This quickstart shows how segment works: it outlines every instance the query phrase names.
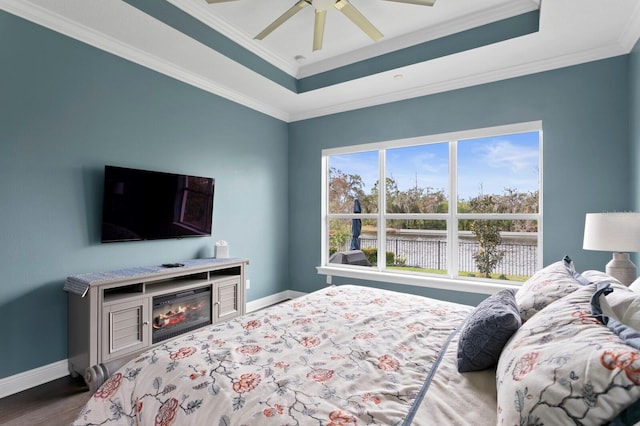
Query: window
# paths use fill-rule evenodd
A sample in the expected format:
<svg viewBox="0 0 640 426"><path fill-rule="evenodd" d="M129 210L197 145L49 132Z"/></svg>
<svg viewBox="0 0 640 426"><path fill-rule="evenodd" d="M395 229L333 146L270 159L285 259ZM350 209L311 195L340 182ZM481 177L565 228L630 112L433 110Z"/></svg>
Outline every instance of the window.
<svg viewBox="0 0 640 426"><path fill-rule="evenodd" d="M501 283L511 285L524 281L540 267L542 240L541 167L542 137L541 122L534 122L425 137L323 150L323 240L321 273L429 286L437 280L442 288L483 287L477 283ZM442 285L446 281L455 285Z"/></svg>

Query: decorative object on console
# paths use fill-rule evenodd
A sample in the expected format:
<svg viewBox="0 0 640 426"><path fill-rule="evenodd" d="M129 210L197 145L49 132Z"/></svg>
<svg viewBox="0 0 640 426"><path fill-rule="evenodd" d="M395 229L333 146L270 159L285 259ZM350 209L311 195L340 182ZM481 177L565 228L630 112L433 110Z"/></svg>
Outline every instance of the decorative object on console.
<svg viewBox="0 0 640 426"><path fill-rule="evenodd" d="M228 243L224 240L220 240L215 243L216 250L215 251L215 257L218 258L228 258L229 256L229 248Z"/></svg>
<svg viewBox="0 0 640 426"><path fill-rule="evenodd" d="M626 285L630 285L637 277L637 267L630 261L628 252L635 252L640 251L640 212L611 212L609 213L587 213L585 222L583 248L587 250L609 251L613 252L613 258L606 266L606 273Z"/></svg>

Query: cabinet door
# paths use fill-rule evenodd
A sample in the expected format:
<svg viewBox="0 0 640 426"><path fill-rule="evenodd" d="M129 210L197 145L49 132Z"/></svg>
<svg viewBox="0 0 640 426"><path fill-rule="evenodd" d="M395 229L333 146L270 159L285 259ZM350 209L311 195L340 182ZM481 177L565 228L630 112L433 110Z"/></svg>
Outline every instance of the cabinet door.
<svg viewBox="0 0 640 426"><path fill-rule="evenodd" d="M235 277L230 279L216 282L214 287L215 289L214 303L215 307L214 314L215 316L214 321L215 323L233 318L242 314L242 303L241 292L242 288L240 284L241 280L240 277Z"/></svg>
<svg viewBox="0 0 640 426"><path fill-rule="evenodd" d="M146 348L149 344L148 300L145 298L103 306L103 324L102 328L103 332L102 345L102 361L106 361L122 355L137 351Z"/></svg>

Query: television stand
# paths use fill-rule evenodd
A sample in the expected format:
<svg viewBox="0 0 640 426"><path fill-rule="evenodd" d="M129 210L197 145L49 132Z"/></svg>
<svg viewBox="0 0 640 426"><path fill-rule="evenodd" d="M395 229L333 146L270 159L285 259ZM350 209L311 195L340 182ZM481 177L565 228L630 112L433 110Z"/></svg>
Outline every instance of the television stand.
<svg viewBox="0 0 640 426"><path fill-rule="evenodd" d="M92 392L114 371L134 356L151 347L198 328L217 323L245 314L245 270L249 260L237 258L186 260L176 267L150 266L71 276L65 282L64 290L68 292L68 352L69 370L72 375L83 375ZM174 319L163 321L162 305L175 294L182 296L193 293L199 295L198 303L204 300L206 306L194 326L177 327L168 334L166 328L173 327Z"/></svg>

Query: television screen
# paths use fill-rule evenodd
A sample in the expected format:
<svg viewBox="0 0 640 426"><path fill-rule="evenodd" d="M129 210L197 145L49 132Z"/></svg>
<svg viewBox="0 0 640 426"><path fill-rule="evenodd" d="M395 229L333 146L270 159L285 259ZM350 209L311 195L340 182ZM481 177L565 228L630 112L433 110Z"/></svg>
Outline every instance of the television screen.
<svg viewBox="0 0 640 426"><path fill-rule="evenodd" d="M211 236L215 179L209 178L118 167L105 165L102 230L102 242L130 241L179 238L199 236Z"/></svg>

